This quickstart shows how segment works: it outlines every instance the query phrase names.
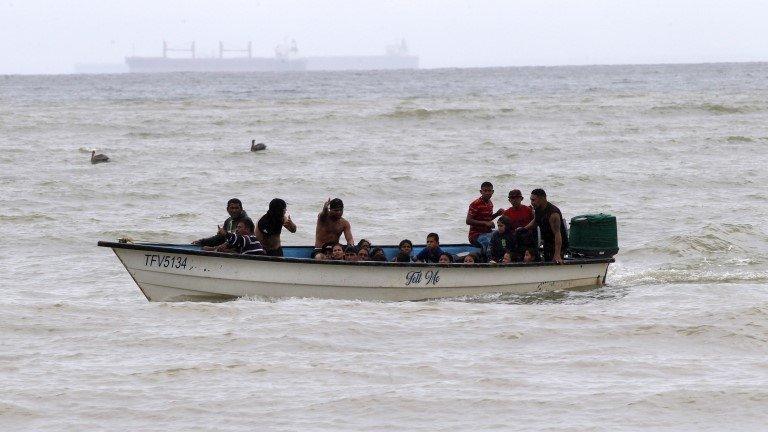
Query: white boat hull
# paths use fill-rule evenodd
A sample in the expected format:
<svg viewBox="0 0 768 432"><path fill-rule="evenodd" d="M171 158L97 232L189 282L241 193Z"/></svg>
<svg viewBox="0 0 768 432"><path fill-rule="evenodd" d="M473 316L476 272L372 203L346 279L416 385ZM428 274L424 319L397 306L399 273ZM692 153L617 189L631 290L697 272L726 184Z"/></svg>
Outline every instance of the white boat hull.
<svg viewBox="0 0 768 432"><path fill-rule="evenodd" d="M101 242L100 245L112 248L149 301L210 301L249 297L279 298L296 297L382 301L401 301L483 295L493 293L524 293L593 288L603 286L610 259L577 261L562 265L540 263L520 265L469 265L453 264L446 265L410 263L362 263L318 262L310 260L263 257L248 257L214 253L180 252L171 248L145 247L138 245L123 245Z"/></svg>

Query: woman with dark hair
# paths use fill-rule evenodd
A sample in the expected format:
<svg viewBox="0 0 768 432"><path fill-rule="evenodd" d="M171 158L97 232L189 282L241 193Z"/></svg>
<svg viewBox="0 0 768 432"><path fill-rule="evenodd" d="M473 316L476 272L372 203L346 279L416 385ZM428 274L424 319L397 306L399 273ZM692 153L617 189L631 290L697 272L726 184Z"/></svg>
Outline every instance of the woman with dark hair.
<svg viewBox="0 0 768 432"><path fill-rule="evenodd" d="M488 260L494 262L502 262L506 253L511 255L516 251L516 246L512 231L506 228L511 227L511 220L506 216L501 216L497 221L497 229L492 234L490 242L490 247L488 253Z"/></svg>
<svg viewBox="0 0 768 432"><path fill-rule="evenodd" d="M285 201L276 197L270 202L268 211L259 220L257 225L258 229L257 232L268 256L283 256L280 238L280 234L283 227L287 228L291 233L295 233L297 228L286 211L288 206Z"/></svg>

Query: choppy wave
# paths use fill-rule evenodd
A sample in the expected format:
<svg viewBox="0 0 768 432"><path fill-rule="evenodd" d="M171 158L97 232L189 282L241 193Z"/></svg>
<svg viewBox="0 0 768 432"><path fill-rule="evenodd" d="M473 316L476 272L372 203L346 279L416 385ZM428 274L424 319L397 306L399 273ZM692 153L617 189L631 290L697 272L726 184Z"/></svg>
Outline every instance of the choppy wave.
<svg viewBox="0 0 768 432"><path fill-rule="evenodd" d="M698 232L675 235L662 240L652 247L656 252L680 256L689 256L692 252L704 256L711 256L741 252L755 251L756 245L765 246L768 242L768 235L754 225L748 224L735 224L726 223L722 224L709 224L705 226Z"/></svg>
<svg viewBox="0 0 768 432"><path fill-rule="evenodd" d="M31 213L18 215L8 215L0 214L0 222L4 221L11 222L29 222L52 221L56 220L56 219L46 214L35 212Z"/></svg>
<svg viewBox="0 0 768 432"><path fill-rule="evenodd" d="M436 108L432 109L422 108L406 109L402 108L398 108L393 111L379 116L388 119L415 119L420 120L434 118L450 118L454 117L470 119L493 119L499 114L508 114L516 111L514 108L503 108L492 109L484 108Z"/></svg>
<svg viewBox="0 0 768 432"><path fill-rule="evenodd" d="M398 108L393 112L382 115L384 117L396 119L409 119L413 118L418 119L423 119L440 116L462 116L476 111L472 109L457 108L443 109L428 109L424 108L410 109L402 109Z"/></svg>
<svg viewBox="0 0 768 432"><path fill-rule="evenodd" d="M764 283L768 282L768 271L732 269L707 269L695 270L668 268L666 269L645 269L634 271L626 271L616 274L609 274L607 282L610 286L627 287L643 285L683 283Z"/></svg>
<svg viewBox="0 0 768 432"><path fill-rule="evenodd" d="M742 136L730 136L726 137L726 140L730 142L753 142L754 140L753 138Z"/></svg>
<svg viewBox="0 0 768 432"><path fill-rule="evenodd" d="M721 115L748 113L758 111L760 108L753 106L736 106L714 103L704 103L700 104L670 104L651 107L652 112L668 113L683 112L696 112L694 111L704 112Z"/></svg>

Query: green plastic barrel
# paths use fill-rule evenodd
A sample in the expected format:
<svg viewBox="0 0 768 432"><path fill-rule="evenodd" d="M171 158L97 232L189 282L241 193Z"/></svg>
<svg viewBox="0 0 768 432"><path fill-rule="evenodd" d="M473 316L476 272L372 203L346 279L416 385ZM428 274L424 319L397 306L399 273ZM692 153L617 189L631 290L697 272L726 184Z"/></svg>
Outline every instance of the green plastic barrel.
<svg viewBox="0 0 768 432"><path fill-rule="evenodd" d="M618 243L616 218L611 215L600 213L575 216L570 220L569 241L569 247L571 252L574 256L585 257L609 257L615 255L619 250Z"/></svg>

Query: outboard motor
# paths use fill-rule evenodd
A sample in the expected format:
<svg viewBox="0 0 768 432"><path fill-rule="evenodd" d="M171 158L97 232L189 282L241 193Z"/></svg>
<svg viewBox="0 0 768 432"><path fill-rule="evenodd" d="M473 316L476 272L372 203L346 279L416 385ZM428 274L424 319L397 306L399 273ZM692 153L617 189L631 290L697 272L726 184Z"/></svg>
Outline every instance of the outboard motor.
<svg viewBox="0 0 768 432"><path fill-rule="evenodd" d="M569 247L571 255L575 258L607 258L613 256L619 252L617 233L617 225L616 218L611 215L600 213L575 216L570 220L569 241Z"/></svg>

